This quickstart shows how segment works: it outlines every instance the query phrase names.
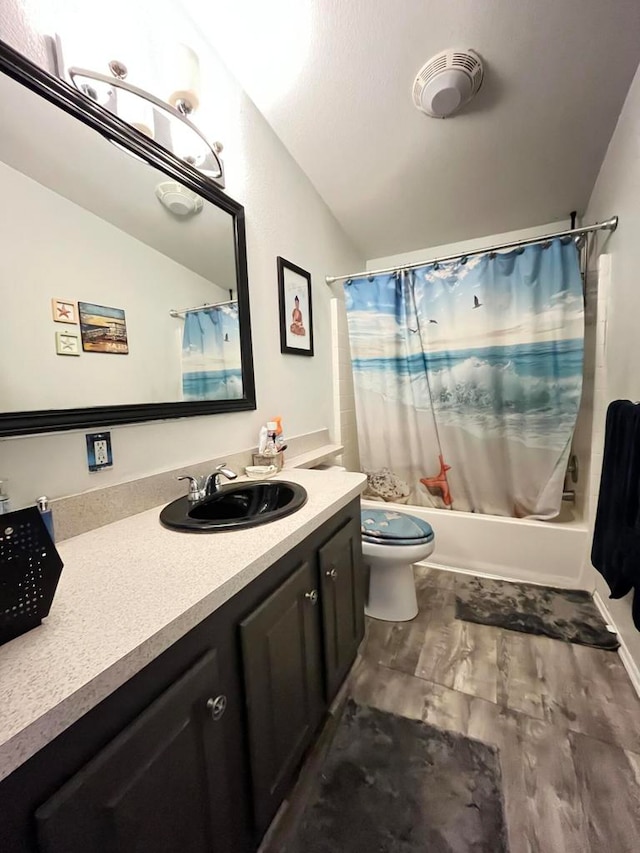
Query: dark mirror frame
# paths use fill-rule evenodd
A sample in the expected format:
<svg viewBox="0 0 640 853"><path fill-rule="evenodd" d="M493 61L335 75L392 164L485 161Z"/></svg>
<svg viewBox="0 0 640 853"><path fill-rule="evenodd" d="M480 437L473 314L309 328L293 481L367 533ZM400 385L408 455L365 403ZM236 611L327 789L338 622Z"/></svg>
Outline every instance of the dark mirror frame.
<svg viewBox="0 0 640 853"><path fill-rule="evenodd" d="M0 71L91 127L107 139L118 144L228 213L233 217L235 243L243 390L244 397L234 400L153 403L0 413L0 436L25 435L80 428L89 428L256 409L256 400L251 337L244 208L193 168L86 97L70 85L41 68L0 40Z"/></svg>

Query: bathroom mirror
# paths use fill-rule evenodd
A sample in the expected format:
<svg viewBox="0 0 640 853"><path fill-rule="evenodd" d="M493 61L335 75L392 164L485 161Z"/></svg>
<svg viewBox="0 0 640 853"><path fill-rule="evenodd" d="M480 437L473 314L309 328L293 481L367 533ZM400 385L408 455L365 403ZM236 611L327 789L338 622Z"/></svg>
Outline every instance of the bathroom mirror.
<svg viewBox="0 0 640 853"><path fill-rule="evenodd" d="M0 234L0 282L3 324L0 339L0 436L234 411L255 408L243 208L201 174L67 85L0 42L0 96L4 108L0 136L0 170L3 204Z"/></svg>

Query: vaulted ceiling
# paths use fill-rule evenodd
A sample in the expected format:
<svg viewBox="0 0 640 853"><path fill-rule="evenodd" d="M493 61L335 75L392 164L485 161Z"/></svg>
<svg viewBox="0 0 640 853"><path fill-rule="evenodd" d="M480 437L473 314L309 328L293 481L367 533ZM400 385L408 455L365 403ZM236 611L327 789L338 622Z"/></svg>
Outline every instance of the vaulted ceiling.
<svg viewBox="0 0 640 853"><path fill-rule="evenodd" d="M323 0L220 0L182 0L187 9L305 172L365 257L373 257L521 228L568 217L570 210L584 210L640 56L640 2L636 0ZM485 82L476 100L461 113L444 121L426 117L413 107L410 90L417 70L433 54L450 47L475 48L486 64Z"/></svg>

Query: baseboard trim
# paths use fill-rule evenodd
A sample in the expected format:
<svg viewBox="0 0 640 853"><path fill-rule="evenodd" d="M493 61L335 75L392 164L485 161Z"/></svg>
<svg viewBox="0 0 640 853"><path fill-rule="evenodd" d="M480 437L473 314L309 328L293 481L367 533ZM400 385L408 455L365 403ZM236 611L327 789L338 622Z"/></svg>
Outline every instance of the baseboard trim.
<svg viewBox="0 0 640 853"><path fill-rule="evenodd" d="M615 622L604 601L596 590L593 594L594 602L598 608L606 622L614 627L618 635L620 646L618 653L634 688L640 697L640 668L631 654L625 642L621 637Z"/></svg>
<svg viewBox="0 0 640 853"><path fill-rule="evenodd" d="M455 567L438 563L430 560L425 560L414 564L416 565L434 569L488 579L527 584L567 589L580 589L576 584L569 586L566 578L560 578L556 576L544 576L540 579L534 580L528 577L510 575L506 573L502 574L493 573L470 568Z"/></svg>

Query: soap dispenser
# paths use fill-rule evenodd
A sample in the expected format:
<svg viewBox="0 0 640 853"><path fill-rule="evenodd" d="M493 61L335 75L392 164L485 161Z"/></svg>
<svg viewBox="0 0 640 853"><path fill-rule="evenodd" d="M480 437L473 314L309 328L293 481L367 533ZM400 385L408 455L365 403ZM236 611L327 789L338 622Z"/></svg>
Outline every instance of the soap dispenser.
<svg viewBox="0 0 640 853"><path fill-rule="evenodd" d="M276 439L277 429L277 423L272 421L267 423L267 440L264 452L264 456L277 456L278 450Z"/></svg>
<svg viewBox="0 0 640 853"><path fill-rule="evenodd" d="M0 480L0 515L6 514L11 512L11 504L10 499L8 495L5 490L6 481Z"/></svg>
<svg viewBox="0 0 640 853"><path fill-rule="evenodd" d="M53 515L49 500L45 495L36 499L36 503L41 516L44 523L53 543L55 541Z"/></svg>

